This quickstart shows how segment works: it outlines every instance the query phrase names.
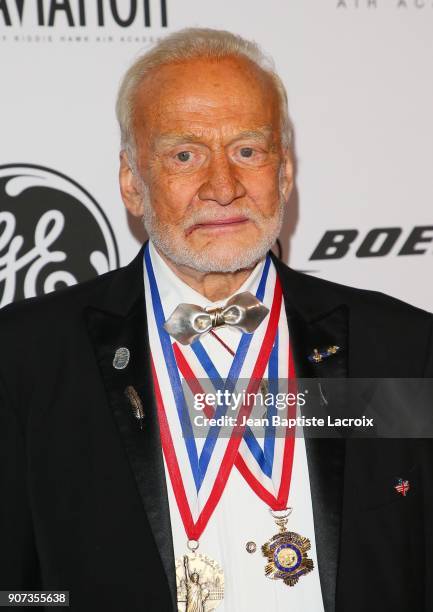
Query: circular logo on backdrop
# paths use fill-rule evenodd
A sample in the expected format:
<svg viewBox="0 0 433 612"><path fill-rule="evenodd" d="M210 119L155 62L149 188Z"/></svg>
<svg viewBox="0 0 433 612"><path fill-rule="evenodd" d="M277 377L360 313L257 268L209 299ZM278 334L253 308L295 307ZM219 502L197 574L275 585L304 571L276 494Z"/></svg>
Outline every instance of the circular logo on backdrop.
<svg viewBox="0 0 433 612"><path fill-rule="evenodd" d="M93 197L75 181L60 173L48 168L27 164L9 164L0 166L0 307L10 302L47 293L91 278L118 267L119 263L118 249L113 231L105 214Z"/></svg>

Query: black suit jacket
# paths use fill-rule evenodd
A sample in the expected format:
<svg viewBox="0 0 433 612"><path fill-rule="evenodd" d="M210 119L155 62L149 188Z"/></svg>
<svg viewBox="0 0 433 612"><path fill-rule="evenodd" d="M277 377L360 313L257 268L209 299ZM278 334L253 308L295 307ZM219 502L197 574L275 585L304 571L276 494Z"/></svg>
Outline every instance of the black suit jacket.
<svg viewBox="0 0 433 612"><path fill-rule="evenodd" d="M150 372L141 251L128 266L64 290L8 306L0 312L0 589L69 589L73 611L133 612L174 610L175 606L174 560L165 477ZM307 448L321 585L326 612L433 611L433 456L431 440L308 439ZM432 315L379 293L345 287L294 271L273 257L283 290L298 377L433 377ZM132 384L141 396L146 415L142 430L123 391ZM318 365L306 359L314 347L340 345L340 352ZM132 356L127 368L119 371L112 366L115 349L127 346ZM411 491L405 498L392 488L398 476L410 479Z"/></svg>

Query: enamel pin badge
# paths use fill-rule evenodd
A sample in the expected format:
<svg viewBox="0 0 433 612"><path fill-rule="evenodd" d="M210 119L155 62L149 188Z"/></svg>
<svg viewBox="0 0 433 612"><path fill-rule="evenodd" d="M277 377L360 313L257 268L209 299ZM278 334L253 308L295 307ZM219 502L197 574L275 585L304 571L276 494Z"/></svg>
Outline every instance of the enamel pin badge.
<svg viewBox="0 0 433 612"><path fill-rule="evenodd" d="M320 363L325 359L333 355L339 351L341 347L334 345L332 345L323 350L319 350L318 348L314 348L312 354L308 355L308 360L313 363Z"/></svg>
<svg viewBox="0 0 433 612"><path fill-rule="evenodd" d="M311 547L309 539L294 532L288 531L286 527L292 508L288 508L284 511L270 511L280 531L261 547L262 555L267 558L267 564L265 568L265 575L269 578L275 580L282 580L284 584L291 587L297 584L300 578L313 570L314 566L313 560L308 557L308 552Z"/></svg>
<svg viewBox="0 0 433 612"><path fill-rule="evenodd" d="M410 489L410 484L408 480L404 480L400 478L401 479L398 479L397 483L394 487L397 493L403 495L405 498Z"/></svg>

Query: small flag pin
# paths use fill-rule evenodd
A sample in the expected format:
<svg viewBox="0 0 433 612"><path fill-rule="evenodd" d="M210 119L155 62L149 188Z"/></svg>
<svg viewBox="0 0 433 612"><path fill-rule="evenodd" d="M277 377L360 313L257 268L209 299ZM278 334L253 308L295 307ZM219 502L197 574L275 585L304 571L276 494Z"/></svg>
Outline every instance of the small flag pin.
<svg viewBox="0 0 433 612"><path fill-rule="evenodd" d="M397 483L394 487L394 488L397 492L405 497L410 489L410 484L408 480L404 480L400 478Z"/></svg>

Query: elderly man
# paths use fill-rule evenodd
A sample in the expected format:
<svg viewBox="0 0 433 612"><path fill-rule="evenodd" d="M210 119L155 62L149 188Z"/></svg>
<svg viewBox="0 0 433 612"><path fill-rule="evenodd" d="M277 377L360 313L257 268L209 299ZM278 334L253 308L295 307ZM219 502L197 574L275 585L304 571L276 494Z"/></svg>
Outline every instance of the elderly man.
<svg viewBox="0 0 433 612"><path fill-rule="evenodd" d="M0 427L1 459L0 588L12 590L68 590L73 611L261 611L400 611L432 609L432 448L429 440L307 439L290 435L279 437L266 425L263 437L237 420L224 428L210 422L228 416L227 405L204 405L209 424L203 432L194 426L194 409L185 398L204 389L208 380L222 393L234 391L242 380L247 391L266 390L266 382L303 377L340 378L433 376L432 315L384 295L345 287L295 272L278 260L270 250L279 234L293 182L290 127L284 86L256 45L228 32L193 28L170 35L137 60L124 77L116 106L121 129L120 184L123 201L131 214L142 218L150 239L128 266L77 286L5 308L0 316ZM245 420L251 413L251 404L244 400L238 414Z"/></svg>

